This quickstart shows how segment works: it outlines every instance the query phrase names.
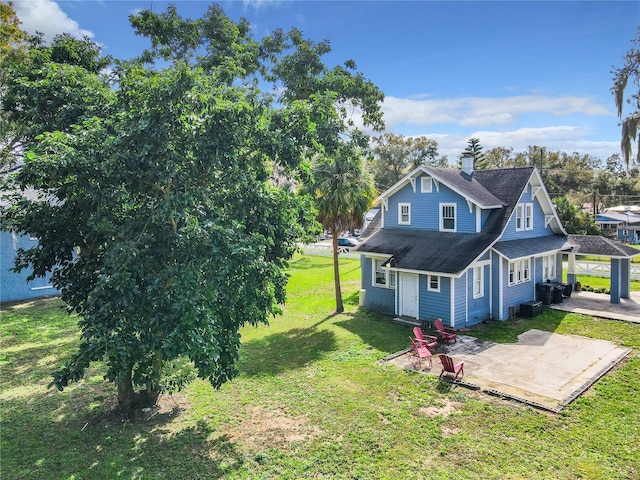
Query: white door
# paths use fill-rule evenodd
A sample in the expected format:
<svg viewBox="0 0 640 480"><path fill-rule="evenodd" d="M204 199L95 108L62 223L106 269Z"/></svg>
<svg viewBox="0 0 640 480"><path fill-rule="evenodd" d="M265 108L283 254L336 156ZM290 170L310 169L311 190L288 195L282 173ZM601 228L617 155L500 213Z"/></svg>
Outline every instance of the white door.
<svg viewBox="0 0 640 480"><path fill-rule="evenodd" d="M400 315L414 318L418 318L418 275L412 274L401 274L400 279Z"/></svg>

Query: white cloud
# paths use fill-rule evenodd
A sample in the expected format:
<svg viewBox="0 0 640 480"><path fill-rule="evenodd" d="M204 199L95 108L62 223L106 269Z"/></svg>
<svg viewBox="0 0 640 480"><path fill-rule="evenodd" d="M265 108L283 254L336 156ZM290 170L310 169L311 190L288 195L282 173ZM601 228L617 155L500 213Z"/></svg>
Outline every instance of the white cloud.
<svg viewBox="0 0 640 480"><path fill-rule="evenodd" d="M387 128L392 129L397 125L406 124L425 126L440 124L451 124L480 127L491 125L510 125L520 116L528 114L547 114L555 116L562 116L572 114L580 114L592 116L611 116L612 112L606 107L598 103L589 97L553 97L537 95L526 95L501 98L481 97L470 97L454 99L409 98L386 97L382 108Z"/></svg>
<svg viewBox="0 0 640 480"><path fill-rule="evenodd" d="M563 151L568 153L577 152L594 156L603 159L619 151L619 141L601 141L589 140L588 136L593 132L586 128L573 126L559 125L536 128L522 128L510 131L475 131L470 133L440 134L424 134L427 138L432 138L438 142L440 153L448 156L450 162L455 161L467 145L469 138L478 138L485 151L497 147L513 148L514 152L526 151L528 147L533 145L542 146L552 151Z"/></svg>
<svg viewBox="0 0 640 480"><path fill-rule="evenodd" d="M34 34L38 31L43 33L45 41L51 41L56 34L68 33L77 38L81 38L85 36L92 38L94 35L92 31L80 28L79 24L62 11L58 4L52 0L14 0L14 8L18 17L22 23L21 28L29 33Z"/></svg>
<svg viewBox="0 0 640 480"><path fill-rule="evenodd" d="M251 7L252 8L258 10L269 7L273 6L277 6L285 2L283 0L243 0L243 5L245 10Z"/></svg>

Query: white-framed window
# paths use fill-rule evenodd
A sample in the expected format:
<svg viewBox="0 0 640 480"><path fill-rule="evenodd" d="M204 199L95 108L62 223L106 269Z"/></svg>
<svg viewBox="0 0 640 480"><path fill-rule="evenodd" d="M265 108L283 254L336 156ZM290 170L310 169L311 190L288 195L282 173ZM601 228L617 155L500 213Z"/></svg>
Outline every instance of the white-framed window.
<svg viewBox="0 0 640 480"><path fill-rule="evenodd" d="M525 259L509 262L509 285L511 286L530 281L530 259Z"/></svg>
<svg viewBox="0 0 640 480"><path fill-rule="evenodd" d="M440 205L440 231L456 231L456 203L444 203Z"/></svg>
<svg viewBox="0 0 640 480"><path fill-rule="evenodd" d="M524 208L523 204L517 204L516 209L516 231L523 231L524 229Z"/></svg>
<svg viewBox="0 0 640 480"><path fill-rule="evenodd" d="M533 230L533 204L528 202L525 206L525 230Z"/></svg>
<svg viewBox="0 0 640 480"><path fill-rule="evenodd" d="M403 225L411 225L411 204L407 203L398 203L398 224Z"/></svg>
<svg viewBox="0 0 640 480"><path fill-rule="evenodd" d="M372 282L373 286L389 288L395 288L396 273L388 268L382 266L386 260L383 259L373 259L373 277Z"/></svg>
<svg viewBox="0 0 640 480"><path fill-rule="evenodd" d="M421 192L424 193L431 193L433 188L432 179L431 177L421 177Z"/></svg>
<svg viewBox="0 0 640 480"><path fill-rule="evenodd" d="M436 275L428 275L427 280L428 291L439 292L440 290L440 277Z"/></svg>
<svg viewBox="0 0 640 480"><path fill-rule="evenodd" d="M542 257L543 265L543 281L548 280L552 280L556 278L556 255L555 254Z"/></svg>
<svg viewBox="0 0 640 480"><path fill-rule="evenodd" d="M473 268L473 298L479 298L484 296L484 267L479 266Z"/></svg>

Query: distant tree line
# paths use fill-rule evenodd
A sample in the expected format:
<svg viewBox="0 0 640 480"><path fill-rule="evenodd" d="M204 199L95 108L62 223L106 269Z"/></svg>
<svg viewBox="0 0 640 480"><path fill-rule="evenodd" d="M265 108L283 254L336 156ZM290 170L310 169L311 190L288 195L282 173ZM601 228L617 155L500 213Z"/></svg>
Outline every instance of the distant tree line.
<svg viewBox="0 0 640 480"><path fill-rule="evenodd" d="M588 203L595 207L596 212L617 204L629 204L640 203L640 170L637 163L633 162L628 172L619 154L613 154L604 161L589 154L571 153L560 151L552 151L542 146L532 145L525 151L516 152L513 148L501 147L492 148L484 152L478 139L472 138L465 150L474 153L476 170L533 166L537 167L552 198L566 196L574 203L582 205ZM389 133L372 139L372 147L369 165L377 189L382 192L420 165L444 167L454 164L447 157L440 154L437 141L426 137L410 137Z"/></svg>

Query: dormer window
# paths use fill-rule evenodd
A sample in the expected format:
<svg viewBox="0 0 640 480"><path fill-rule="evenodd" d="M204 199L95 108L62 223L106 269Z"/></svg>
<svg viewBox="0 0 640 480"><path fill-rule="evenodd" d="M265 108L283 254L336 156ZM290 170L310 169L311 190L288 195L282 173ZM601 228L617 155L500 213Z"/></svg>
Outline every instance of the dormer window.
<svg viewBox="0 0 640 480"><path fill-rule="evenodd" d="M524 208L523 204L518 204L516 207L516 231L523 231L524 229Z"/></svg>
<svg viewBox="0 0 640 480"><path fill-rule="evenodd" d="M433 188L432 178L430 177L422 177L421 180L421 192L424 193L431 193Z"/></svg>
<svg viewBox="0 0 640 480"><path fill-rule="evenodd" d="M398 225L411 225L411 205L408 203L399 203L398 206Z"/></svg>
<svg viewBox="0 0 640 480"><path fill-rule="evenodd" d="M440 231L456 231L456 203L444 203L440 205Z"/></svg>
<svg viewBox="0 0 640 480"><path fill-rule="evenodd" d="M533 204L528 202L525 206L525 230L533 230Z"/></svg>

